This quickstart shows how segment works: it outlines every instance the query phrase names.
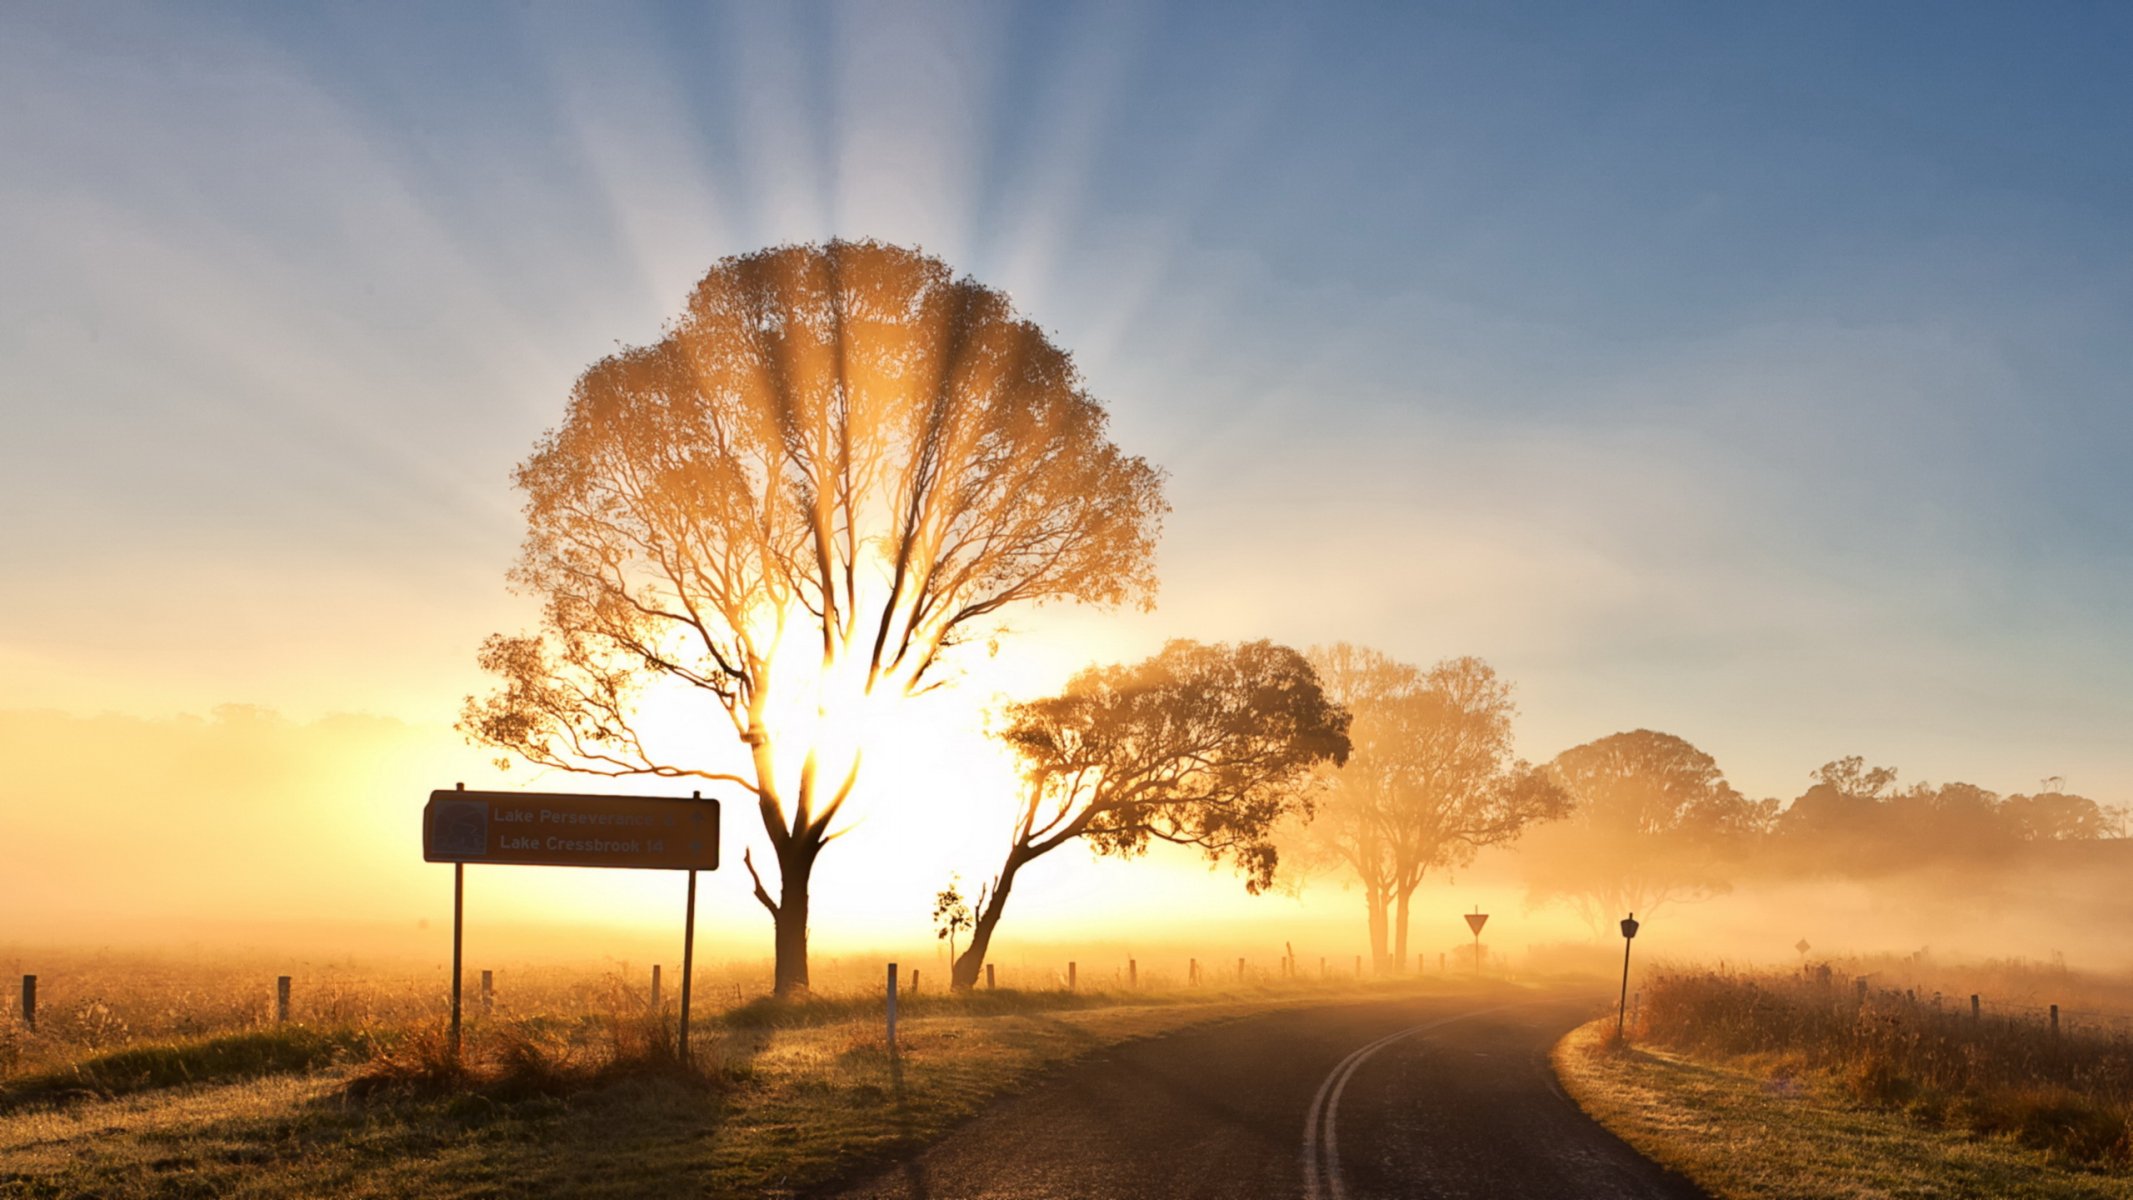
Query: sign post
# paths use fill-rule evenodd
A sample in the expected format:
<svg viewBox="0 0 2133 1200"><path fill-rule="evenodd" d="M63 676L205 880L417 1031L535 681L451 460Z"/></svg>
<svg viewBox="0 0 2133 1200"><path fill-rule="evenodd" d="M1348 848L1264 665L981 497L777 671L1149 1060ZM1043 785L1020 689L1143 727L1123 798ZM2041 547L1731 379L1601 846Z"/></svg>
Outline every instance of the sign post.
<svg viewBox="0 0 2133 1200"><path fill-rule="evenodd" d="M1464 916L1474 936L1474 967L1476 978L1481 976L1481 949L1479 937L1489 915L1480 912L1477 905L1474 912Z"/></svg>
<svg viewBox="0 0 2133 1200"><path fill-rule="evenodd" d="M1619 924L1625 940L1625 951L1621 997L1618 1008L1618 1020L1617 1041L1623 1038L1626 1017L1626 1004L1631 944L1641 926L1632 913Z"/></svg>
<svg viewBox="0 0 2133 1200"><path fill-rule="evenodd" d="M451 790L433 790L423 812L424 861L454 864L454 901L450 1044L455 1059L460 1053L462 1024L464 868L468 863L686 870L688 874L681 1012L677 1047L683 1064L688 1062L697 872L718 867L719 804L696 793L690 799L614 795L467 791L461 783Z"/></svg>

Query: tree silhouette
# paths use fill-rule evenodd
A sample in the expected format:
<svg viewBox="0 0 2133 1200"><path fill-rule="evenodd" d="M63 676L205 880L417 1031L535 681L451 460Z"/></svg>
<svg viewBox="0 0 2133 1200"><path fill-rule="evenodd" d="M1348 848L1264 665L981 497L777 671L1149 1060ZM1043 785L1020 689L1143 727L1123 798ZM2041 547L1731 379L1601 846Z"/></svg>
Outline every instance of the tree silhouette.
<svg viewBox="0 0 2133 1200"><path fill-rule="evenodd" d="M1610 735L1561 753L1544 768L1571 796L1574 806L1571 819L1535 838L1524 854L1529 893L1537 899L1568 899L1595 930L1629 912L1651 914L1674 902L1729 890L1726 866L1733 851L1770 827L1776 804L1748 800L1728 785L1712 757L1677 736L1645 730Z"/></svg>
<svg viewBox="0 0 2133 1200"><path fill-rule="evenodd" d="M1562 816L1569 799L1552 781L1516 759L1512 752L1510 687L1484 662L1470 657L1447 659L1425 673L1373 650L1339 644L1312 650L1312 659L1328 691L1351 712L1353 750L1346 764L1330 776L1327 793L1313 819L1289 841L1316 862L1335 862L1355 875L1364 891L1374 965L1379 969L1406 969L1411 898L1429 870L1466 865L1482 847L1512 840L1533 823Z"/></svg>
<svg viewBox="0 0 2133 1200"><path fill-rule="evenodd" d="M546 434L515 476L527 499L528 536L511 580L545 604L539 633L489 638L480 661L501 683L489 697L467 700L462 729L537 765L605 775L704 779L735 786L754 798L779 872L774 896L746 852L755 895L774 919L778 992L806 988L809 885L813 868L859 778L868 709L940 683L941 656L958 641L997 634L1001 609L1050 600L1145 603L1153 594L1152 548L1165 510L1159 472L1108 441L1104 408L1086 392L1068 354L1012 310L1007 297L914 250L868 242L778 247L720 262L704 277L662 339L596 362L577 381L562 425ZM668 697L675 703L654 721L645 714Z"/></svg>
<svg viewBox="0 0 2133 1200"><path fill-rule="evenodd" d="M1348 715L1324 693L1309 662L1294 650L1264 641L1230 645L1176 640L1138 664L1087 668L1075 675L1060 695L1009 706L1001 736L1025 765L1025 783L1004 865L981 894L971 942L954 965L953 984L964 990L974 985L1019 869L1077 837L1101 854L1137 857L1156 840L1198 847L1213 861L1231 860L1244 874L1247 891L1257 893L1271 883L1279 858L1268 834L1283 816L1311 803L1309 783L1316 764L1346 759Z"/></svg>

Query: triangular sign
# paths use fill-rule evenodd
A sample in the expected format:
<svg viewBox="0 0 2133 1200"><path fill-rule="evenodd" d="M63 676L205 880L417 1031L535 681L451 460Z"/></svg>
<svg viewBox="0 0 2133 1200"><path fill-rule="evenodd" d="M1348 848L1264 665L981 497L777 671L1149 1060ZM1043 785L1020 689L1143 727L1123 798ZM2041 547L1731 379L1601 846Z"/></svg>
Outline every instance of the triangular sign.
<svg viewBox="0 0 2133 1200"><path fill-rule="evenodd" d="M1464 915L1466 921L1474 934L1478 935L1488 919L1488 914L1476 912Z"/></svg>

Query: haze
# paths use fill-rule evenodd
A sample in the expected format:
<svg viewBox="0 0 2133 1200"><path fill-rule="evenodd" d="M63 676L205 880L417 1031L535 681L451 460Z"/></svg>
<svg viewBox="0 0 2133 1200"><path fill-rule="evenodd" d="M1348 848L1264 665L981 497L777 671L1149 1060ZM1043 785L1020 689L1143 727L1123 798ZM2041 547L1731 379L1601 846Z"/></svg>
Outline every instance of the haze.
<svg viewBox="0 0 2133 1200"><path fill-rule="evenodd" d="M338 942L379 954L436 955L449 880L419 861L418 809L433 786L574 787L560 773L495 769L452 730L484 636L537 618L503 583L525 529L510 477L596 358L656 339L711 263L769 245L851 237L919 247L998 289L1072 354L1121 446L1169 472L1153 611L1033 610L894 732L848 835L826 851L814 937L828 950L933 944L926 912L952 871L973 887L996 866L1016 769L984 732L1001 702L1057 690L1083 664L1143 658L1171 638L1365 644L1413 664L1477 655L1515 686L1517 753L1535 763L1619 730L1666 730L1710 754L1741 794L1791 802L1820 765L1855 753L1917 781L2133 800L2127 379L2133 377L2133 109L2126 12L2070 9L2064 22L1941 6L1671 12L1226 10L1225 22L1125 5L456 9L451 19L269 7L13 8L0 24L0 711L0 898L12 942ZM1948 889L1901 879L1773 882L1674 909L1701 944L1777 961L1800 933L1832 948L2075 954L2111 966L2109 887L2038 871L1985 920L1947 916ZM1098 863L1073 847L1035 867L1004 935L1022 944L1248 945L1274 931L1304 954L1360 950L1359 900L1331 877L1258 898L1190 854ZM584 947L669 935L679 884L663 875L534 871L482 875L476 899L501 925L595 929ZM1430 955L1462 940L1453 914L1482 904L1515 946L1585 938L1571 912L1527 903L1516 849L1424 882ZM769 954L738 854L763 833L728 796L729 865L706 886L706 933L721 958Z"/></svg>

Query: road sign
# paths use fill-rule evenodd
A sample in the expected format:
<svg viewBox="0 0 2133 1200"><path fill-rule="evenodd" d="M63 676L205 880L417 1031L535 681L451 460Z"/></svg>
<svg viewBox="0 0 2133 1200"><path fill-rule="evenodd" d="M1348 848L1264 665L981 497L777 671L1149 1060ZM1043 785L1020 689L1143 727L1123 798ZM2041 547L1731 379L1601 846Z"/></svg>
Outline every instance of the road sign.
<svg viewBox="0 0 2133 1200"><path fill-rule="evenodd" d="M1463 915L1473 933L1478 937L1490 915L1478 912Z"/></svg>
<svg viewBox="0 0 2133 1200"><path fill-rule="evenodd" d="M1802 938L1794 947L1798 953L1804 956L1811 949L1811 945L1806 939Z"/></svg>
<svg viewBox="0 0 2133 1200"><path fill-rule="evenodd" d="M424 810L424 861L437 862L655 869L709 870L718 867L719 809L717 800L604 795L433 790Z"/></svg>

